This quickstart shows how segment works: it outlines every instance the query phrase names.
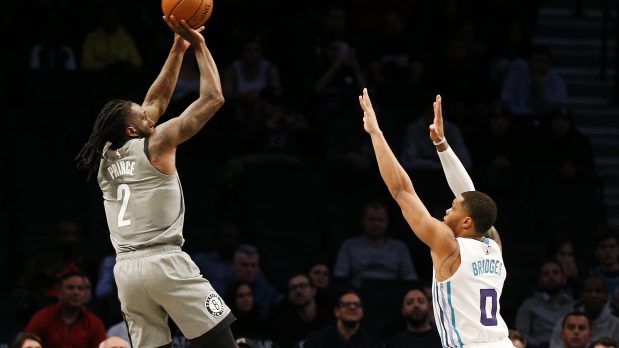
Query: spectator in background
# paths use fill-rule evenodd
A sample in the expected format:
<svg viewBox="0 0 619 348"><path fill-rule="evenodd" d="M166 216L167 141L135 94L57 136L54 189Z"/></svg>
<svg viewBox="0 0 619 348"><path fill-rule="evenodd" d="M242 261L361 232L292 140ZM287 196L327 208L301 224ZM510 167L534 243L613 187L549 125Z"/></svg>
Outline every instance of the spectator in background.
<svg viewBox="0 0 619 348"><path fill-rule="evenodd" d="M524 137L522 132L513 121L513 117L507 108L498 104L494 104L487 109L482 118L467 139L476 175L479 179L479 185L499 203L508 202L519 196L524 182L526 161L526 155L531 144L530 137Z"/></svg>
<svg viewBox="0 0 619 348"><path fill-rule="evenodd" d="M547 115L538 145L541 150L539 160L541 164L546 164L546 175L552 180L570 181L574 184L579 184L581 185L592 182L594 178L594 162L592 145L588 137L579 131L574 123L574 117L572 111L567 108L564 107L551 110Z"/></svg>
<svg viewBox="0 0 619 348"><path fill-rule="evenodd" d="M590 343L589 348L617 348L617 341L612 339L608 337L601 337L601 338L594 340Z"/></svg>
<svg viewBox="0 0 619 348"><path fill-rule="evenodd" d="M92 16L98 19L98 26L87 34L82 44L82 54L80 67L92 81L92 87L107 100L127 95L137 96L143 87L140 74L143 64L142 57L135 42L135 36L126 29L121 23L121 14L134 12L121 11L113 4L106 2L98 12Z"/></svg>
<svg viewBox="0 0 619 348"><path fill-rule="evenodd" d="M230 326L235 337L243 337L250 338L254 340L266 340L269 336L269 332L265 321L260 318L259 308L255 301L250 283L243 281L236 281L229 286L225 294L225 302L230 306L232 313L236 316L236 321Z"/></svg>
<svg viewBox="0 0 619 348"><path fill-rule="evenodd" d="M527 35L526 30L522 22L518 20L511 20L506 26L501 25L495 44L497 46L494 52L495 56L491 59L490 66L492 82L496 87L499 92L503 83L506 73L514 62L519 62L525 59L526 55L530 50L530 41Z"/></svg>
<svg viewBox="0 0 619 348"><path fill-rule="evenodd" d="M319 305L316 301L316 290L311 283L309 277L303 273L296 273L289 278L287 299L282 305L272 320L273 330L275 341L279 344L281 348L292 348L300 341L305 338L308 334L325 326L332 322L332 317L328 307Z"/></svg>
<svg viewBox="0 0 619 348"><path fill-rule="evenodd" d="M47 306L35 314L24 329L24 333L33 333L42 338L46 348L94 348L106 338L105 326L101 320L84 306L85 295L84 286L84 274L71 272L64 275L59 282L58 303Z"/></svg>
<svg viewBox="0 0 619 348"><path fill-rule="evenodd" d="M428 128L427 124L432 122L433 116L433 112L432 108L424 108L420 115L406 126L406 130L403 142L403 146L399 160L406 170L422 170L441 171L442 169L435 147L432 143L427 141ZM444 120L445 132L446 137L450 139L450 143L466 169L470 168L472 164L471 156L459 126L447 120Z"/></svg>
<svg viewBox="0 0 619 348"><path fill-rule="evenodd" d="M132 70L139 69L142 64L142 59L139 53L133 38L124 28L120 22L119 11L108 4L99 11L99 26L88 34L83 44L82 53L82 61L81 66L84 70L91 71L101 71L113 69L128 70Z"/></svg>
<svg viewBox="0 0 619 348"><path fill-rule="evenodd" d="M389 11L383 15L382 29L374 36L368 59L368 83L380 92L386 105L396 104L396 108L401 107L410 108L410 104L415 105L419 90L424 67L423 59L418 39L407 27L407 23L401 12Z"/></svg>
<svg viewBox="0 0 619 348"><path fill-rule="evenodd" d="M61 219L55 225L52 239L45 250L32 256L28 261L19 275L16 286L16 295L21 313L17 314L27 320L38 310L56 300L58 295L58 279L65 274L72 272L81 272L87 274L94 274L93 270L96 265L91 252L82 239L82 226L76 221L72 219Z"/></svg>
<svg viewBox="0 0 619 348"><path fill-rule="evenodd" d="M43 253L32 258L27 266L22 278L28 288L37 291L43 291L44 295L53 298L58 294L57 281L58 277L68 272L89 272L92 266L92 262L82 242L82 229L80 225L77 221L70 219L65 219L57 222L54 231L54 237L49 248Z"/></svg>
<svg viewBox="0 0 619 348"><path fill-rule="evenodd" d="M117 336L127 341L130 341L127 329L127 324L124 320L110 326L108 329L107 333L107 337Z"/></svg>
<svg viewBox="0 0 619 348"><path fill-rule="evenodd" d="M560 322L561 326L561 337L563 344L559 347L566 348L586 348L592 334L591 319L581 312L571 312L565 316L562 322Z"/></svg>
<svg viewBox="0 0 619 348"><path fill-rule="evenodd" d="M98 348L130 348L130 345L128 341L120 337L116 336L112 336L110 337L109 337L99 344Z"/></svg>
<svg viewBox="0 0 619 348"><path fill-rule="evenodd" d="M316 141L310 124L304 115L293 110L288 110L284 98L283 91L279 88L268 86L260 90L256 104L257 110L251 117L247 117L237 133L239 133L238 140L239 155L229 159L221 172L220 179L227 191L238 189L245 175L252 175L250 166L259 165L281 165L293 168L302 167L306 160L314 157L320 146L316 146Z"/></svg>
<svg viewBox="0 0 619 348"><path fill-rule="evenodd" d="M317 26L318 30L314 35L311 56L312 60L308 70L311 103L308 115L313 126L320 131L327 151L326 155L329 160L340 162L356 162L359 148L363 146L365 139L357 133L351 131L356 121L355 115L357 108L355 101L356 91L366 85L366 79L361 67L357 47L351 36L348 14L346 9L337 4L328 4L320 14L321 26ZM349 178L359 174L345 172ZM354 156L353 160L348 159Z"/></svg>
<svg viewBox="0 0 619 348"><path fill-rule="evenodd" d="M479 59L480 50L471 46L471 39L460 33L456 32L450 34L446 41L438 41L441 45L441 51L428 62L428 74L424 74L424 82L427 91L441 91L441 95L451 101L449 120L463 127L469 123L470 113L477 108L479 103L487 102L490 96L489 90L491 85L489 71L485 59ZM471 23L467 23L469 33L474 33L477 29ZM461 31L464 26L457 24L456 30ZM428 99L431 95L424 94ZM454 4L459 1L449 1ZM463 3L457 6L464 7Z"/></svg>
<svg viewBox="0 0 619 348"><path fill-rule="evenodd" d="M603 281L599 277L591 276L584 281L582 288L581 301L575 303L574 310L579 311L580 315L590 319L590 323L588 329L588 333L593 340L603 336L607 336L619 341L619 319L611 314L610 308L608 302L609 297ZM562 338L565 331L565 326L559 321L554 328L549 348L562 348ZM575 326L569 330L570 335L575 335Z"/></svg>
<svg viewBox="0 0 619 348"><path fill-rule="evenodd" d="M341 115L337 115L339 111L345 111L346 109L342 107L341 103L347 104L347 99L353 96L355 92L366 85L366 81L358 60L356 50L350 43L340 39L333 39L326 46L319 59L318 69L315 75L315 81L313 87L313 91L318 99L318 103L321 107L323 112L327 115L344 117Z"/></svg>
<svg viewBox="0 0 619 348"><path fill-rule="evenodd" d="M348 17L346 9L336 4L329 4L321 14L319 30L314 39L313 53L317 55L322 54L333 40L343 40L347 42L352 41Z"/></svg>
<svg viewBox="0 0 619 348"><path fill-rule="evenodd" d="M528 118L534 121L539 119L543 115L554 108L566 105L568 101L567 87L565 81L552 66L551 59L551 54L548 48L541 46L534 46L529 53L527 61L522 60L514 61L506 72L503 81L501 93L501 102L508 106L513 115L521 119Z"/></svg>
<svg viewBox="0 0 619 348"><path fill-rule="evenodd" d="M212 282L212 286L216 289L222 289L222 295L235 281L243 281L251 284L255 304L259 307L259 311L261 320L266 320L271 309L276 306L282 301L283 297L268 281L260 269L260 256L258 250L255 246L247 244L241 244L236 247L231 263L227 264L225 260L209 259L208 255L202 254L204 257L198 258L202 272L205 274L213 274L215 277ZM231 233L233 234L237 232L228 229L233 227L229 225L226 228L225 224L219 227L225 229L219 232L226 234ZM214 261L212 265L208 263Z"/></svg>
<svg viewBox="0 0 619 348"><path fill-rule="evenodd" d="M260 269L260 256L256 247L246 244L238 246L235 252L232 266L233 278L229 281L244 281L250 283L252 287L255 303L259 304L260 308L260 319L266 320L270 311L282 301L283 297L268 281ZM224 288L228 287L230 283L224 283Z"/></svg>
<svg viewBox="0 0 619 348"><path fill-rule="evenodd" d="M320 32L316 34L313 45L314 63L314 73L313 92L319 99L318 103L322 111L330 115L337 115L336 110L346 110L346 106L350 105L349 99L360 86L365 86L365 78L361 72L356 49L351 37L350 28L348 22L348 14L345 9L336 5L329 5L322 14ZM336 105L339 103L344 105Z"/></svg>
<svg viewBox="0 0 619 348"><path fill-rule="evenodd" d="M523 337L522 333L517 330L511 329L509 329L508 337L509 337L513 344L515 348L527 348L527 342L525 338Z"/></svg>
<svg viewBox="0 0 619 348"><path fill-rule="evenodd" d="M100 298L106 297L110 295L115 295L115 287L113 271L114 266L116 262L116 255L105 255L102 259L99 265L98 281L95 288L95 296Z"/></svg>
<svg viewBox="0 0 619 348"><path fill-rule="evenodd" d="M12 343L11 348L44 348L43 342L40 337L35 334L29 333L20 333L15 338Z"/></svg>
<svg viewBox="0 0 619 348"><path fill-rule="evenodd" d="M257 38L249 38L242 45L240 57L230 64L225 70L223 74L222 83L223 92L226 99L235 109L237 118L242 122L254 118L257 111L257 103L260 91L267 86L281 88L278 66L264 57L262 44Z"/></svg>
<svg viewBox="0 0 619 348"><path fill-rule="evenodd" d="M574 236L576 244L590 245L590 237L578 232L595 228L595 221L600 221L602 217L601 200L598 196L598 180L595 165L592 144L588 137L582 133L576 128L571 110L564 108L558 108L547 114L542 125L538 138L534 144L536 151L531 153L533 162L534 174L531 181L536 185L532 190L537 196L535 202L540 213L538 224L547 224L546 229L559 232L562 236L568 233Z"/></svg>
<svg viewBox="0 0 619 348"><path fill-rule="evenodd" d="M227 286L231 283L234 276L232 269L234 262L235 252L241 243L241 232L237 223L232 221L220 221L215 229L214 244L214 249L210 251L195 253L192 257L199 268L204 277L207 278L214 288L219 293L224 294Z"/></svg>
<svg viewBox="0 0 619 348"><path fill-rule="evenodd" d="M516 328L522 333L530 348L544 348L548 347L555 324L563 318L568 313L572 310L572 302L570 297L563 291L566 283L566 277L562 268L558 262L550 260L542 264L539 272L538 283L538 292L524 301L519 308L516 317Z"/></svg>
<svg viewBox="0 0 619 348"><path fill-rule="evenodd" d="M259 343L251 339L243 337L238 337L236 340L236 344L237 344L239 348L259 348L258 344Z"/></svg>
<svg viewBox="0 0 619 348"><path fill-rule="evenodd" d="M303 343L303 347L308 348L333 347L377 348L381 346L379 338L370 332L362 323L364 315L363 304L360 296L355 290L346 290L341 293L334 309L334 314L336 318L336 323L328 326L307 336Z"/></svg>
<svg viewBox="0 0 619 348"><path fill-rule="evenodd" d="M359 285L363 279L402 280L417 280L417 275L407 246L402 241L387 237L389 218L387 208L382 202L372 201L365 205L361 219L361 224L363 235L345 240L342 244L337 255L336 263L334 269L334 277L348 278L354 284Z"/></svg>
<svg viewBox="0 0 619 348"><path fill-rule="evenodd" d="M316 290L316 300L318 304L330 307L334 304L335 300L333 290L330 285L331 275L329 267L326 262L321 261L317 261L312 263L307 273L308 276L312 285Z"/></svg>
<svg viewBox="0 0 619 348"><path fill-rule="evenodd" d="M296 163L308 157L310 152L315 145L311 132L310 124L304 115L286 108L283 92L280 88L268 86L260 89L256 103L257 110L252 119L248 119L242 135L243 140L241 151L247 152L246 161L275 161Z"/></svg>
<svg viewBox="0 0 619 348"><path fill-rule="evenodd" d="M574 245L572 241L568 239L560 239L552 244L551 247L550 254L553 259L561 265L566 277L566 281L565 292L573 299L580 298L580 286L584 280L583 276L587 273L582 269L582 265L577 262Z"/></svg>
<svg viewBox="0 0 619 348"><path fill-rule="evenodd" d="M74 51L66 41L64 41L65 37L66 25L58 13L51 11L46 14L39 32L40 36L39 40L32 46L30 53L30 62L29 66L31 70L45 72L75 71L77 67L75 55Z"/></svg>
<svg viewBox="0 0 619 348"><path fill-rule="evenodd" d="M330 277L330 273L329 268L326 263L322 262L323 261L319 261L312 264L308 272L308 275L313 286L318 290L324 290L328 289L329 285Z"/></svg>
<svg viewBox="0 0 619 348"><path fill-rule="evenodd" d="M611 231L607 231L598 237L595 247L595 256L597 260L597 265L590 270L590 274L598 277L603 281L608 293L611 311L614 313L619 313L619 236Z"/></svg>
<svg viewBox="0 0 619 348"><path fill-rule="evenodd" d="M99 264L98 279L94 290L95 299L93 304L95 307L97 313L107 326L112 325L123 319L117 292L117 289L113 272L113 269L116 263L116 254L112 255L107 255L102 258ZM126 325L123 320L123 326L127 326Z"/></svg>
<svg viewBox="0 0 619 348"><path fill-rule="evenodd" d="M236 338L236 344L237 344L239 348L259 348L258 342L255 341L251 339L243 337L240 337Z"/></svg>
<svg viewBox="0 0 619 348"><path fill-rule="evenodd" d="M406 322L405 329L387 339L385 348L404 348L409 347L440 348L442 345L438 332L430 323L431 307L431 303L422 287L415 287L408 291L404 297L402 305L401 313Z"/></svg>

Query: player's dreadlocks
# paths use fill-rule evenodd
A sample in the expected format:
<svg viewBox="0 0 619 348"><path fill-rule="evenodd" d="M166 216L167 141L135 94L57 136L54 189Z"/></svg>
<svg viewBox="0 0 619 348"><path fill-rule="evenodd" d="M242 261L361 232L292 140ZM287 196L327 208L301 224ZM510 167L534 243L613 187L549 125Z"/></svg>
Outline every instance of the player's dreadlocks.
<svg viewBox="0 0 619 348"><path fill-rule="evenodd" d="M107 141L111 142L113 146L121 146L125 139L124 131L126 124L126 119L130 112L130 102L125 100L113 100L106 103L98 115L89 139L75 158L78 170L87 170L87 180L89 180L94 176L96 177L99 167L102 150Z"/></svg>

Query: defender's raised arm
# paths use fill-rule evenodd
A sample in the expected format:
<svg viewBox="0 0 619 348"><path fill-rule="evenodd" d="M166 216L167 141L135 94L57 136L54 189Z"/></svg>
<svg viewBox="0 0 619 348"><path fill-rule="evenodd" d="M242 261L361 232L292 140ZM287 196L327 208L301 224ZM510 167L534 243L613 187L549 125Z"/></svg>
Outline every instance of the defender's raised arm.
<svg viewBox="0 0 619 348"><path fill-rule="evenodd" d="M429 127L431 141L435 144L441 164L443 168L448 184L453 193L456 197L467 191L476 191L471 178L463 165L455 153L449 145L445 136L442 109L442 98L438 94L434 103L433 102L434 116L433 122ZM498 232L495 227L491 227L484 235L494 240L501 246L501 241Z"/></svg>
<svg viewBox="0 0 619 348"><path fill-rule="evenodd" d="M453 253L458 247L453 233L447 225L432 217L425 206L419 198L407 173L399 163L389 146L379 126L367 89L363 89L363 95L359 96L359 101L364 113L364 128L371 138L380 173L392 196L399 205L406 220L416 235L431 249L433 256L441 259Z"/></svg>

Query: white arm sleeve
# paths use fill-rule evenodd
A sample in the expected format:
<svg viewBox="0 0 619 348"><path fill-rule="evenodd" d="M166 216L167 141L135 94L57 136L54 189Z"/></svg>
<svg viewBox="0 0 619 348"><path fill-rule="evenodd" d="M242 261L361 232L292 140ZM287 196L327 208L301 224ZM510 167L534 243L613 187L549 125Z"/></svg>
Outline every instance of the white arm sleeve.
<svg viewBox="0 0 619 348"><path fill-rule="evenodd" d="M449 186L455 196L459 196L462 193L468 191L474 191L475 189L474 185L464 166L454 152L450 146L446 150L438 153L439 158L442 166Z"/></svg>

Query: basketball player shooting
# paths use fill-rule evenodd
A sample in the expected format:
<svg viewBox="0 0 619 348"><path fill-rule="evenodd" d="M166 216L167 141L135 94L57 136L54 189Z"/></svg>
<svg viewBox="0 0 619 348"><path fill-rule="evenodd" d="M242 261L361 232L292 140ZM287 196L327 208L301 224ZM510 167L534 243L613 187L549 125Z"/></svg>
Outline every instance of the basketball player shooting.
<svg viewBox="0 0 619 348"><path fill-rule="evenodd" d="M117 260L114 271L118 294L133 347L170 347L171 337L167 319L169 315L194 347L231 348L236 347L230 328L234 316L207 280L202 277L197 266L181 248L184 242L182 231L185 211L183 195L175 164L176 147L195 135L214 115L224 103L218 70L201 34L204 26L195 30L172 16L164 19L172 31L176 33L170 52L159 75L148 91L142 105L126 100L114 100L106 103L96 119L92 134L76 158L78 168L87 170L89 178L96 175L103 194L104 204L111 240L117 254ZM165 112L175 87L185 50L192 45L200 72L200 96L178 116L155 126L161 115Z"/></svg>
<svg viewBox="0 0 619 348"><path fill-rule="evenodd" d="M476 191L468 174L449 146L444 136L442 117L441 99L438 95L434 107L434 121L430 128L430 136L437 148L450 186L456 196L442 221L433 218L418 196L409 176L397 160L380 129L368 92L364 89L359 101L364 113L364 129L370 136L381 175L392 196L400 207L405 219L417 237L429 247L433 265L433 302L436 324L444 347L491 348L514 348L508 337L508 329L500 314L499 301L506 275L498 235L493 227L497 212L495 202L486 194Z"/></svg>

